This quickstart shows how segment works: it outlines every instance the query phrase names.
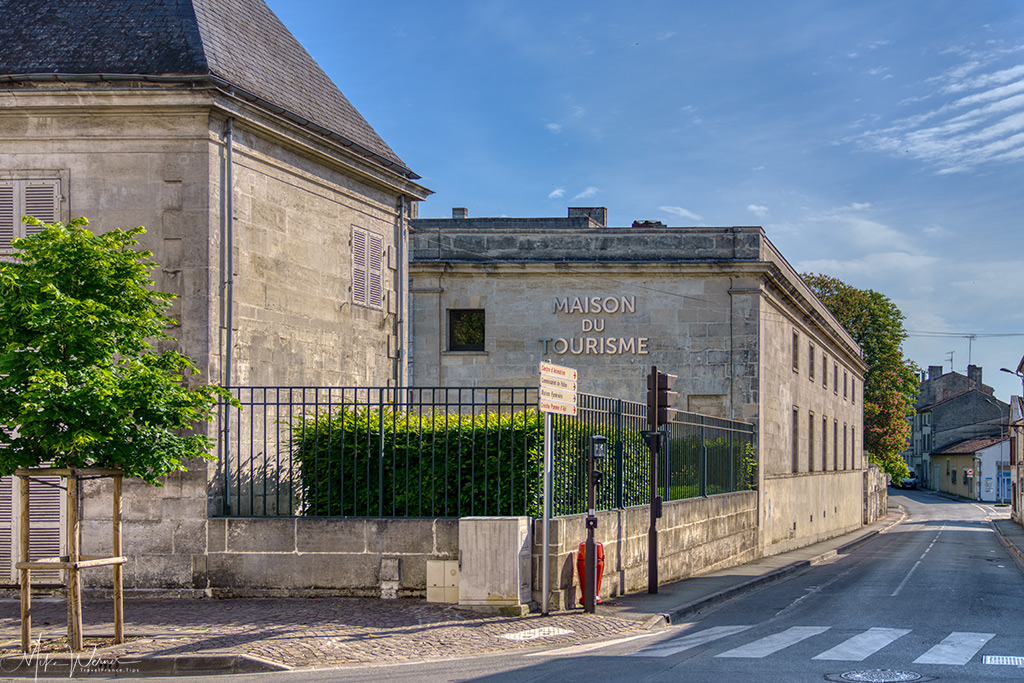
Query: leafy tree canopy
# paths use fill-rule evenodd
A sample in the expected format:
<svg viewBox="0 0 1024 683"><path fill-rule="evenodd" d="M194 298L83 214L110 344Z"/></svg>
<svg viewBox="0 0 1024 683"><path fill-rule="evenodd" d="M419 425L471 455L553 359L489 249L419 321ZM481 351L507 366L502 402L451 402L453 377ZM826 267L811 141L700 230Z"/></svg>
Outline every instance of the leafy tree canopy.
<svg viewBox="0 0 1024 683"><path fill-rule="evenodd" d="M802 278L863 349L868 368L864 381L864 440L871 459L897 481L910 474L901 453L905 450L910 433L908 418L914 414L914 400L918 392L917 367L903 356L902 344L907 335L903 325L904 315L888 297L872 290L857 289L827 275L804 273Z"/></svg>
<svg viewBox="0 0 1024 683"><path fill-rule="evenodd" d="M89 222L82 217L67 225L43 223L28 217L24 222L43 226L41 233L14 242L17 261L0 265L0 450L0 475L10 475L17 467L36 467L48 462L57 467L119 467L128 474L158 485L157 477L186 468L187 458L212 459L210 438L193 430L197 422L210 420L213 408L225 391L212 385L189 389L184 375L199 373L190 359L176 351L155 352L153 341L172 339L165 331L174 321L163 314L174 295L153 290L151 252L137 250L136 237L146 229L114 230L96 236L85 227Z"/></svg>

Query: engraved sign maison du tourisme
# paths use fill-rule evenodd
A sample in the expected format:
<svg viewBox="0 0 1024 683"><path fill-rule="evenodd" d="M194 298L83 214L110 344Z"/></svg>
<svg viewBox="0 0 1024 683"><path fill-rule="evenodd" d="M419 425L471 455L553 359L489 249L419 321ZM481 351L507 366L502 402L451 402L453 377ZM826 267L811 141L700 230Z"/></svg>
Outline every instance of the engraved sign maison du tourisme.
<svg viewBox="0 0 1024 683"><path fill-rule="evenodd" d="M576 416L577 412L577 373L575 369L544 362L540 362L539 409L543 412Z"/></svg>

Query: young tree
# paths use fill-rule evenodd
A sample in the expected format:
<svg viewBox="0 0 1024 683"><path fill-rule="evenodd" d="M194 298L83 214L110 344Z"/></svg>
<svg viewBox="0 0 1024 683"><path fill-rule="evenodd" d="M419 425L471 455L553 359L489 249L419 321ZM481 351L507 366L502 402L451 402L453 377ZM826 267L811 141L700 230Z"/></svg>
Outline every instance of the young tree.
<svg viewBox="0 0 1024 683"><path fill-rule="evenodd" d="M903 325L904 315L886 296L874 291L855 288L827 275L804 273L802 278L863 349L868 368L864 381L864 439L870 458L897 482L910 473L900 454L905 450L910 433L908 418L914 414L914 400L918 392L917 369L914 363L903 357L902 344L907 335Z"/></svg>
<svg viewBox="0 0 1024 683"><path fill-rule="evenodd" d="M212 439L193 430L198 421L208 421L223 390L212 386L188 387L184 376L199 372L190 359L176 351L155 352L152 341L172 339L165 331L174 321L163 314L174 295L153 290L151 252L137 250L136 236L146 231L141 227L96 235L84 227L89 223L83 217L68 224L44 224L27 217L25 222L44 226L41 233L16 241L16 262L0 264L0 453L0 475L9 475L20 467L36 467L48 462L57 467L89 467L120 468L128 475L159 485L158 477L185 468L188 458L211 459Z"/></svg>

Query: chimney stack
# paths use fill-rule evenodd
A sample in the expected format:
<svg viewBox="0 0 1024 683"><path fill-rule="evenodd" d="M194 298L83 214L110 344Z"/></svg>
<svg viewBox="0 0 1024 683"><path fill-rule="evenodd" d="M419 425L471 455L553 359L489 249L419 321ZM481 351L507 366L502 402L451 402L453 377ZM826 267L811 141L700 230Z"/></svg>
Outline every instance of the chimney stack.
<svg viewBox="0 0 1024 683"><path fill-rule="evenodd" d="M607 227L607 208L603 207L568 207L568 217L572 218L587 217L593 222L597 223L599 227Z"/></svg>
<svg viewBox="0 0 1024 683"><path fill-rule="evenodd" d="M942 376L943 372L943 366L929 366L928 371L928 379L933 380L937 379Z"/></svg>
<svg viewBox="0 0 1024 683"><path fill-rule="evenodd" d="M454 207L452 210L452 219L466 219L468 216L468 209L464 207Z"/></svg>
<svg viewBox="0 0 1024 683"><path fill-rule="evenodd" d="M982 369L980 366L972 365L968 365L968 379L975 381L979 388L982 384Z"/></svg>

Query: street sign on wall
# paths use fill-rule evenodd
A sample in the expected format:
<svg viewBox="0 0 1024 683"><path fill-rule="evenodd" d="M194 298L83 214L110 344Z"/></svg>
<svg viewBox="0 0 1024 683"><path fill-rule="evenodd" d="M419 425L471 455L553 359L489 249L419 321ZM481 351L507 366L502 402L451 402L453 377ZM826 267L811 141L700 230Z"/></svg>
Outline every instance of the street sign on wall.
<svg viewBox="0 0 1024 683"><path fill-rule="evenodd" d="M575 416L577 412L577 370L545 362L540 363L539 409L543 412Z"/></svg>

